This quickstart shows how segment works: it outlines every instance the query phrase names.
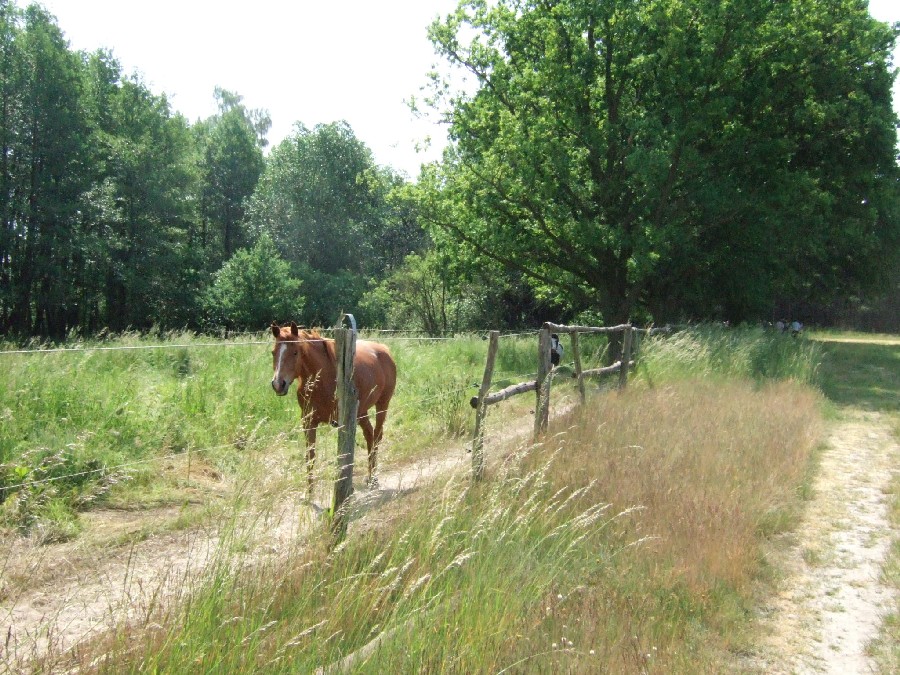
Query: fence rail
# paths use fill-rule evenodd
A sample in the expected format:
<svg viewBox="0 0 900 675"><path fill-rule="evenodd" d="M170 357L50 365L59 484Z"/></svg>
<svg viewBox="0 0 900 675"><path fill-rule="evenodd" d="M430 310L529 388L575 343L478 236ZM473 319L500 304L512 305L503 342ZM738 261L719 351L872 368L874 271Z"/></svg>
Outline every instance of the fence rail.
<svg viewBox="0 0 900 675"><path fill-rule="evenodd" d="M560 333L573 334L577 333L594 334L607 334L611 333L624 332L629 329L634 330L631 324L624 324L608 327L574 326L563 325L546 322L543 327L549 330L553 333Z"/></svg>
<svg viewBox="0 0 900 675"><path fill-rule="evenodd" d="M537 390L537 380L534 381L511 385L499 391L486 395L483 400L485 405L492 405L503 401L516 395ZM473 396L470 401L470 406L477 409L480 398L479 396Z"/></svg>
<svg viewBox="0 0 900 675"><path fill-rule="evenodd" d="M618 374L618 388L622 390L627 387L628 373L636 363L632 356L639 344L639 336L669 331L668 328L637 328L628 323L614 326L570 326L546 322L538 332L537 367L537 379L508 386L491 394L490 387L497 349L497 331L492 332L482 383L478 396L472 397L469 403L476 411L472 448L473 456L473 478L478 481L483 477L484 463L483 450L484 424L487 408L515 396L534 391L536 395L534 434L535 442L548 429L550 392L555 368L551 364L551 335L556 334L570 334L573 354L574 372L572 377L576 379L581 403L586 403L585 378ZM587 370L582 369L579 334L610 334L623 333L621 358L611 365Z"/></svg>
<svg viewBox="0 0 900 675"><path fill-rule="evenodd" d="M611 365L594 369L583 370L581 373L583 377L594 376L602 376L617 373L621 371L622 364L621 360L615 362ZM636 361L632 360L629 363L629 367L633 367ZM573 378L577 376L573 372Z"/></svg>

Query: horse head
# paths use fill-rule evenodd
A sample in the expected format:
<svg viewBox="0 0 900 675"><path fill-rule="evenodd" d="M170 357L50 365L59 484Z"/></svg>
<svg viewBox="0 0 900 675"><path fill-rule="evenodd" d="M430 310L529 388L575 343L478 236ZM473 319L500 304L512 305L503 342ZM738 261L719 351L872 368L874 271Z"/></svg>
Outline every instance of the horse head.
<svg viewBox="0 0 900 675"><path fill-rule="evenodd" d="M298 376L300 357L300 331L296 323L292 322L289 327L280 328L274 321L270 327L276 340L273 349L273 367L274 373L271 385L277 395L282 396L287 394L291 384Z"/></svg>

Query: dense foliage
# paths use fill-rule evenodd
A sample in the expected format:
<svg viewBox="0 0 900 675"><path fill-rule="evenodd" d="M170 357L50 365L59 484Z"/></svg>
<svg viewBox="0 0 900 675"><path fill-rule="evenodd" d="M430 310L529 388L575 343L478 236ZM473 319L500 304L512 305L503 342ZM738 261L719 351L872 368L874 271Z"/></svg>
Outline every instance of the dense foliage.
<svg viewBox="0 0 900 675"><path fill-rule="evenodd" d="M684 2L674 0L581 2L577 0L471 0L431 28L431 40L449 63L465 70L478 84L474 94L433 100L449 117L454 144L443 165L433 168L424 217L471 257L496 259L528 276L538 290L563 290L575 307L596 307L614 322L648 311L658 320L694 316L746 319L767 315L780 299L829 300L883 282L890 264L872 264L884 251L896 252L899 226L895 115L891 108L890 54L898 30L873 20L860 0L798 0L774 3L755 0ZM446 96L446 83L436 77L436 94Z"/></svg>
<svg viewBox="0 0 900 675"><path fill-rule="evenodd" d="M239 249L216 274L206 300L207 313L216 323L228 327L262 326L274 316L301 316L305 300L300 294L301 281L291 276L290 265L279 256L274 244L268 235L262 235L251 250Z"/></svg>
<svg viewBox="0 0 900 675"><path fill-rule="evenodd" d="M266 156L269 113L245 108L239 94L216 88L217 114L193 124L172 110L165 96L152 93L138 75L125 75L116 59L105 50L90 54L72 52L54 18L36 4L22 11L7 0L0 0L0 162L0 333L61 338L73 332L158 328L258 327L272 320L295 319L308 323L333 321L340 309L353 309L373 278L382 276L428 240L405 202L390 201L391 191L403 182L391 170L377 168L370 152L345 123L321 125L311 131L301 128ZM291 267L279 276L304 282L304 299L281 296L297 284L281 284L281 295L242 293L226 298L223 293L254 288L256 269L236 269L254 259L248 252L264 234L271 238L266 247Z"/></svg>
<svg viewBox="0 0 900 675"><path fill-rule="evenodd" d="M879 293L896 296L900 254L900 192L890 54L899 30L873 20L860 0L698 1L463 0L458 10L430 28L437 53L475 77L477 89L457 96L436 73L434 106L447 117L451 142L443 162L427 167L415 184L375 161L370 150L344 121L297 127L292 135L267 152L268 112L246 108L239 94L216 88L217 114L190 123L136 75L126 75L110 51L74 52L47 10L0 2L0 335L54 337L113 330L255 328L274 320L329 325L342 310L353 311L364 325L442 332L476 328L508 328L589 316L591 321L771 318L782 307L847 307L861 315ZM256 297L236 267L250 262L263 235L288 292L300 281L304 298Z"/></svg>

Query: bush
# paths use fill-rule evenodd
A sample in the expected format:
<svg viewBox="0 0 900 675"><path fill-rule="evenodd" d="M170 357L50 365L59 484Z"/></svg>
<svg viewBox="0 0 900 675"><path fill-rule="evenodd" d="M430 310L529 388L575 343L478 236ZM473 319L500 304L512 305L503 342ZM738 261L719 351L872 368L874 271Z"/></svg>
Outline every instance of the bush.
<svg viewBox="0 0 900 675"><path fill-rule="evenodd" d="M289 264L280 257L274 243L267 235L262 235L252 249L241 249L216 273L214 283L204 303L213 321L231 328L259 328L272 321L297 318L306 301L299 293L301 281L291 276Z"/></svg>

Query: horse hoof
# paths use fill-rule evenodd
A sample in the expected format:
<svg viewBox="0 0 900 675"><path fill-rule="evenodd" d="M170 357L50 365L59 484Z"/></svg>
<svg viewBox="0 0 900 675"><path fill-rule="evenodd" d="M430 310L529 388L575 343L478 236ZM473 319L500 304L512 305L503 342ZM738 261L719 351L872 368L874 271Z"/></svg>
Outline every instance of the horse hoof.
<svg viewBox="0 0 900 675"><path fill-rule="evenodd" d="M370 476L367 481L367 487L370 489L377 489L379 486L379 482L377 476Z"/></svg>

